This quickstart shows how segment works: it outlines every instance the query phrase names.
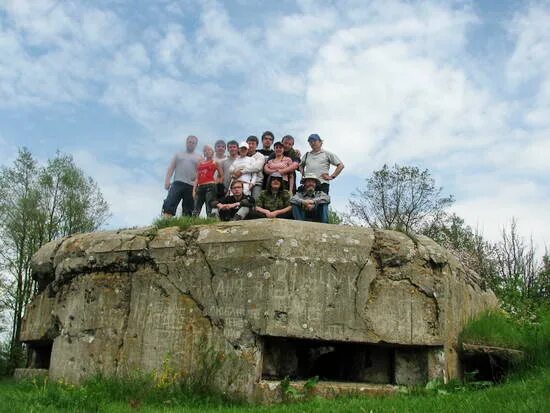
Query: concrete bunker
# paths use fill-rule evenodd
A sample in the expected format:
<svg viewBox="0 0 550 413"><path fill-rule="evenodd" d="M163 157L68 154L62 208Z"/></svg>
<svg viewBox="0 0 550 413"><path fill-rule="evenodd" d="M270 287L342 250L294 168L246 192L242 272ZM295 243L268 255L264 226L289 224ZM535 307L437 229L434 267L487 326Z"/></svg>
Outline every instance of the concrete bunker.
<svg viewBox="0 0 550 413"><path fill-rule="evenodd" d="M51 378L77 383L96 374L123 375L137 371L147 372L162 368L168 354L173 368L189 376L200 371L205 349L225 360L212 380L222 390L254 400L275 401L281 395L276 383L286 376L299 382L315 375L328 382L355 383L372 392L395 391L394 385L420 384L435 378L445 380L462 376L458 336L464 324L480 312L498 305L495 295L476 276L450 254L425 236L411 237L397 232L304 222L287 222L283 220L261 220L192 227L184 230L174 227L160 230L149 228L76 235L44 245L33 258L33 275L44 288L26 309L21 337L33 351L34 360L29 367L46 369Z"/></svg>

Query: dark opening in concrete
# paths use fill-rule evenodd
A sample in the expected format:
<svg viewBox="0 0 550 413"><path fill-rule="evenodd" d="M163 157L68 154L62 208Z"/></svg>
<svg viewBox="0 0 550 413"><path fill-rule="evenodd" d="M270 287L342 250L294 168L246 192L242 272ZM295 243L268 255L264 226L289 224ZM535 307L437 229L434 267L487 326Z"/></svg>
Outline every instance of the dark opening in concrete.
<svg viewBox="0 0 550 413"><path fill-rule="evenodd" d="M467 380L500 382L510 368L510 364L508 360L488 354L478 354L476 355L471 355L463 358L463 366L464 376Z"/></svg>
<svg viewBox="0 0 550 413"><path fill-rule="evenodd" d="M388 384L394 382L394 353L392 348L372 345L351 343L321 341L272 337L263 337L263 351L262 378L272 380L282 379L286 377L292 380L301 380L317 376L321 380Z"/></svg>
<svg viewBox="0 0 550 413"><path fill-rule="evenodd" d="M524 352L516 349L468 343L462 343L461 361L465 379L480 381L491 381L498 382L502 381L511 368L521 362L525 356Z"/></svg>
<svg viewBox="0 0 550 413"><path fill-rule="evenodd" d="M28 349L29 353L29 358L28 367L36 369L49 369L51 356L52 352L53 342L39 341L41 342L27 342Z"/></svg>

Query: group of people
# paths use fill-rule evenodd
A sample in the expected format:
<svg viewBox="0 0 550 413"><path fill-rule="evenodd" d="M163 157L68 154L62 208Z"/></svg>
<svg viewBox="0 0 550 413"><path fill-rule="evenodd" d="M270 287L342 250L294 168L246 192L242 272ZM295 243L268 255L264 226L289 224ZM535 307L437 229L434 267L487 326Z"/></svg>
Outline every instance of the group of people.
<svg viewBox="0 0 550 413"><path fill-rule="evenodd" d="M276 143L273 132L267 131L261 135L262 148L258 149L259 143L258 137L251 135L243 142L218 140L213 147L205 144L202 156L196 152L198 137L191 135L186 138L186 149L175 154L167 170L165 181L165 189L169 191L162 208L165 217L174 217L178 204L182 202L182 215L199 215L204 204L207 216L218 216L222 221L262 218L281 218L321 222L328 223L328 213L330 182L338 176L345 166L335 154L323 149L323 140L316 134L311 134L308 139L311 150L302 155L294 146L294 138L288 134ZM297 180L297 171L302 179Z"/></svg>

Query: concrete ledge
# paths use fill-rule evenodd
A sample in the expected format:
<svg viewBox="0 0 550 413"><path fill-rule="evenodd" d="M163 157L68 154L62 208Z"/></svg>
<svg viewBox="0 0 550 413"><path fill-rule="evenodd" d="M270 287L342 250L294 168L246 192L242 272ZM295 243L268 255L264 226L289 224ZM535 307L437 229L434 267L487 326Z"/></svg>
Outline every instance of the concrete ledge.
<svg viewBox="0 0 550 413"><path fill-rule="evenodd" d="M291 381L289 385L297 391L297 398L311 396L319 396L325 398L334 398L340 396L382 396L396 394L399 390L399 386L384 384L377 384L349 382L319 381L308 389L304 389L305 381ZM281 381L275 380L262 380L257 384L256 391L256 401L261 403L268 404L281 402L285 399L281 387ZM294 398L289 395L289 399Z"/></svg>
<svg viewBox="0 0 550 413"><path fill-rule="evenodd" d="M19 368L15 370L13 376L15 380L31 379L36 378L44 378L48 377L49 369L25 368Z"/></svg>
<svg viewBox="0 0 550 413"><path fill-rule="evenodd" d="M524 352L516 349L493 346L482 345L467 343L462 343L462 351L465 356L470 356L484 354L501 358L507 360L513 360L517 361L522 360L525 356Z"/></svg>

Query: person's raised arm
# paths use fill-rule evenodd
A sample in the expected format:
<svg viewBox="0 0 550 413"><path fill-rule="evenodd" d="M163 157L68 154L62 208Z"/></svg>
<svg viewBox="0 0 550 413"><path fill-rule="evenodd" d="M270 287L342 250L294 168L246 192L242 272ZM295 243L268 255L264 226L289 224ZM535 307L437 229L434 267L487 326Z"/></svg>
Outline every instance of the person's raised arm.
<svg viewBox="0 0 550 413"><path fill-rule="evenodd" d="M323 178L327 180L332 180L336 178L341 172L344 168L344 164L343 163L339 163L333 173L329 175L328 173L324 174Z"/></svg>

